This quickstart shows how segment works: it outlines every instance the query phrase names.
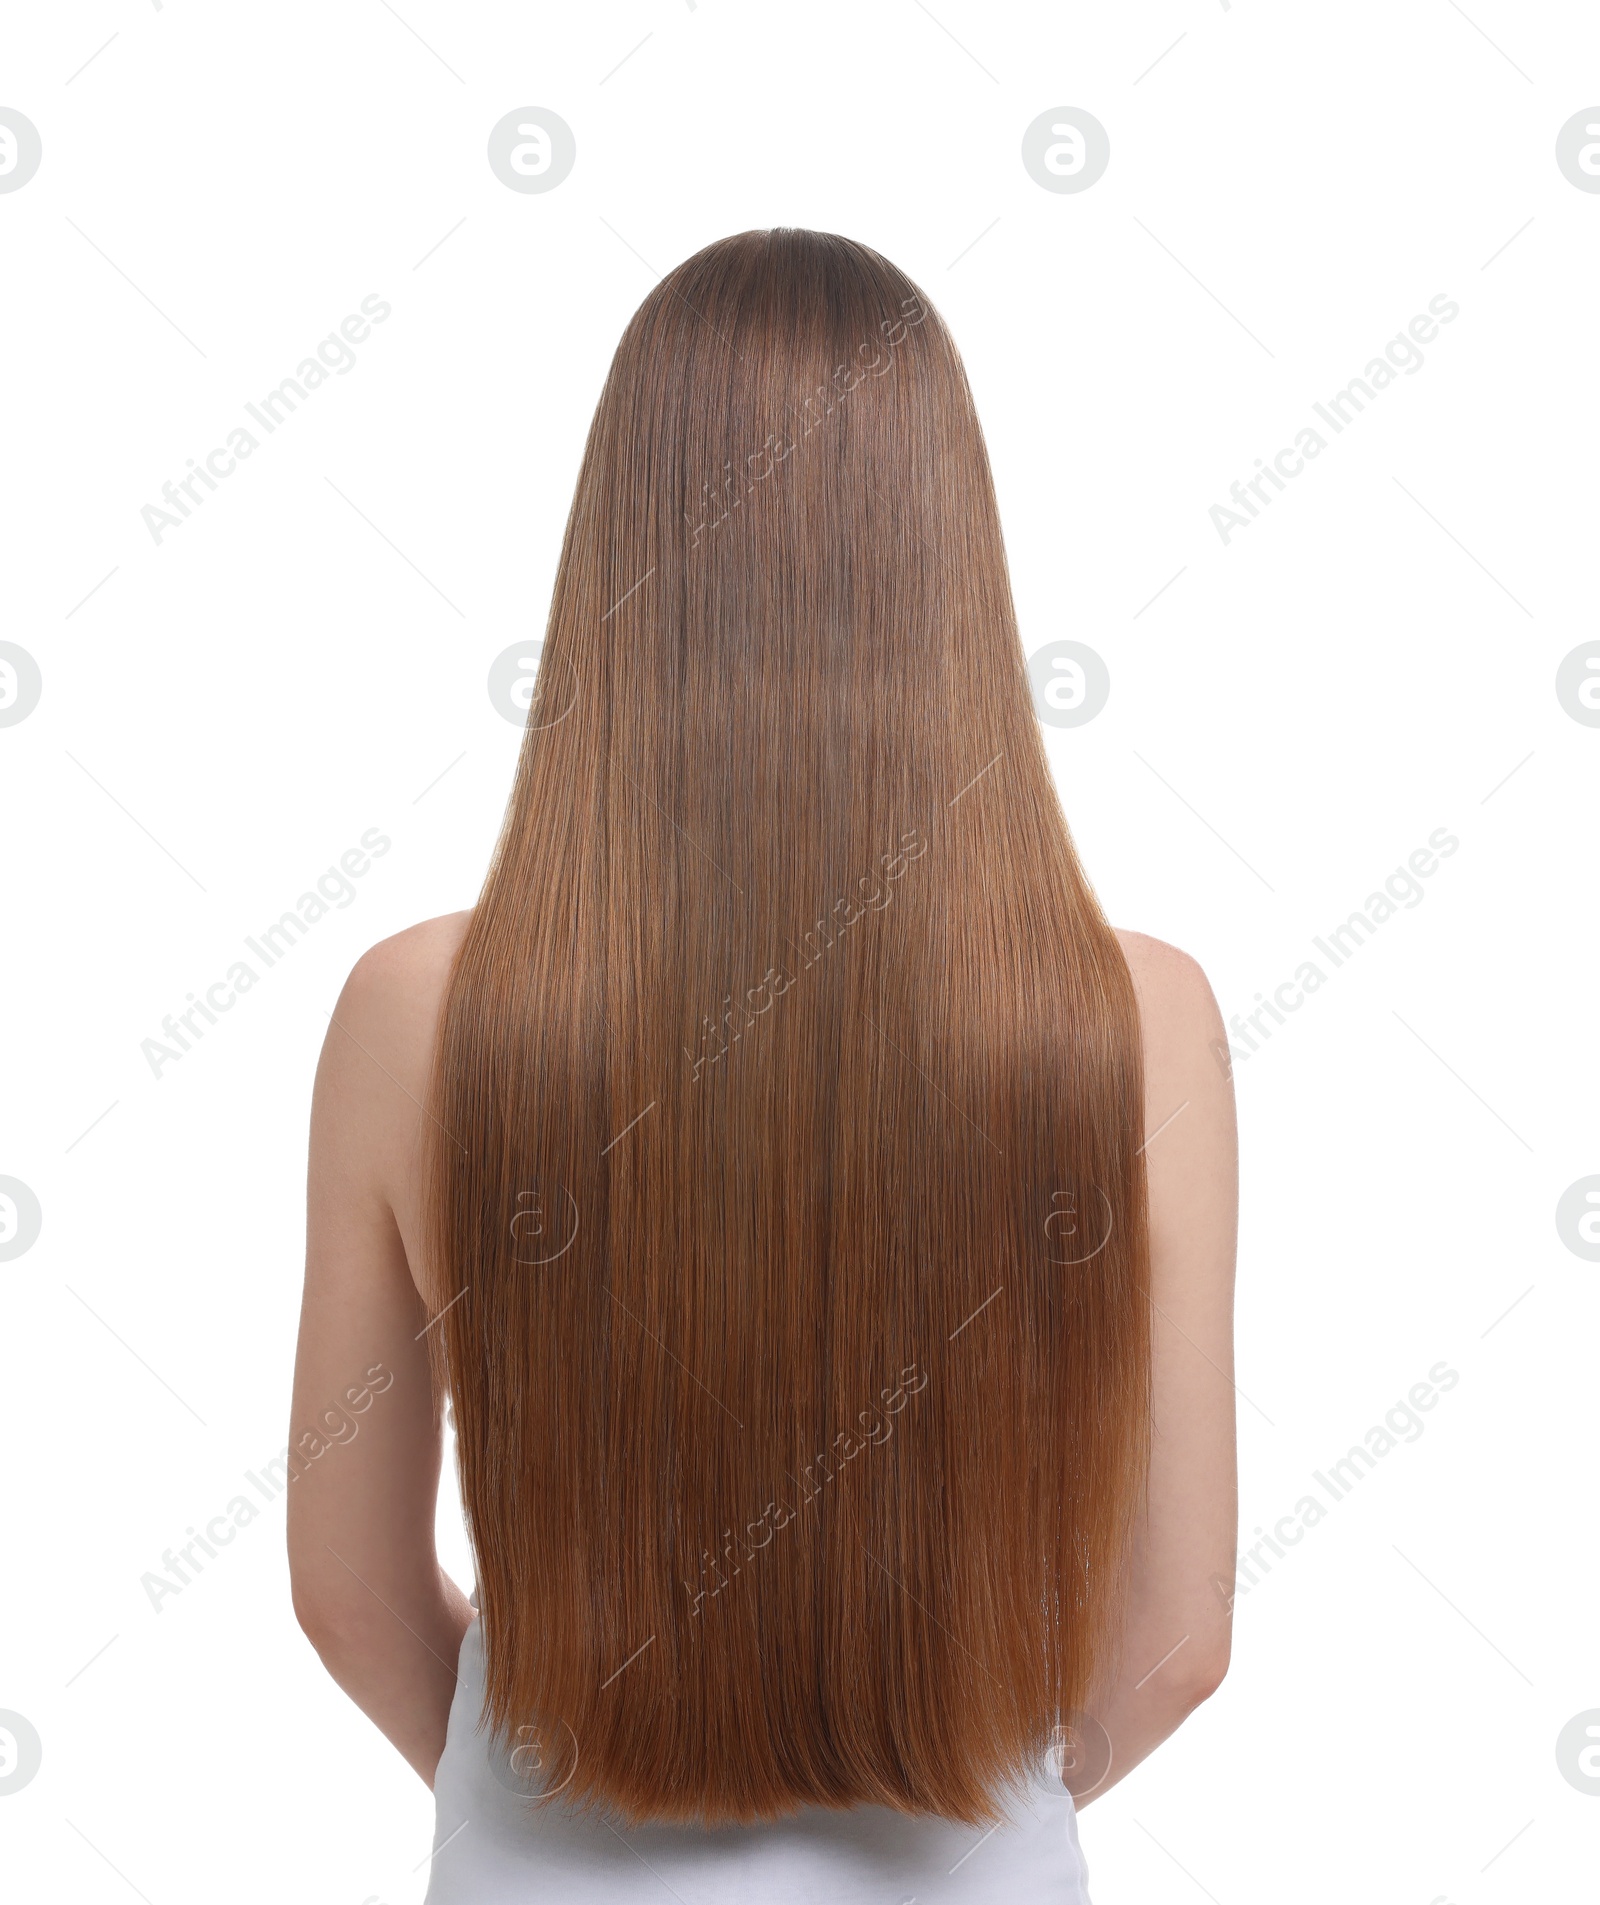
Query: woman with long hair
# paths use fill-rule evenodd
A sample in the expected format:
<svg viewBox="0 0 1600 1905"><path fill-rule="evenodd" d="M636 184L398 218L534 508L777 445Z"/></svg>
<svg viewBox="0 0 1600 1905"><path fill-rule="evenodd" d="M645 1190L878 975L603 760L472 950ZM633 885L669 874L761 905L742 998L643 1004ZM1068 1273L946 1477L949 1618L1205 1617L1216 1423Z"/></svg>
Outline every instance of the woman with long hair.
<svg viewBox="0 0 1600 1905"><path fill-rule="evenodd" d="M1216 1008L1200 968L1168 945L1108 927L1074 855L1033 711L985 448L956 347L917 286L873 250L831 234L774 229L713 243L659 282L617 348L580 469L513 793L478 905L386 940L357 964L332 1018L313 1103L307 1279L294 1402L289 1540L296 1612L327 1667L436 1791L432 1899L702 1900L1086 1899L1074 1807L1116 1782L1217 1686L1227 1662L1235 1522L1230 1310L1236 1197L1232 1105ZM476 1571L474 1604L439 1569L432 1523L448 1402ZM318 1459L329 1411L361 1418L336 1460Z"/></svg>

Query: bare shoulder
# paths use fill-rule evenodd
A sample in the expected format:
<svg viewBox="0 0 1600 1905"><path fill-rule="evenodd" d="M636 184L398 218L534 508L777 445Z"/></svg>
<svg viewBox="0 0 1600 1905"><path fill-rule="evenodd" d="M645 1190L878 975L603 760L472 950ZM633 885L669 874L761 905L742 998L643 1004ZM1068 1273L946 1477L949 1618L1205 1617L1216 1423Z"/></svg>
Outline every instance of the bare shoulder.
<svg viewBox="0 0 1600 1905"><path fill-rule="evenodd" d="M1194 1263L1208 1263L1218 1276L1231 1276L1237 1176L1237 1146L1231 1070L1220 1012L1203 968L1190 955L1167 943L1140 933L1116 932L1130 970L1140 1010L1145 1080L1146 1154L1158 1281Z"/></svg>
<svg viewBox="0 0 1600 1905"><path fill-rule="evenodd" d="M1205 972L1192 956L1168 943L1140 933L1118 930L1117 936L1130 970L1140 1011L1145 1085L1148 1157L1153 1195L1176 1168L1232 1171L1234 1151L1234 1112L1231 1070L1220 1011ZM1172 1131L1157 1143L1149 1133Z"/></svg>
<svg viewBox="0 0 1600 1905"><path fill-rule="evenodd" d="M435 1022L454 960L472 916L470 909L425 920L375 944L355 963L341 997L341 1004L368 1019L379 1018L399 1033Z"/></svg>
<svg viewBox="0 0 1600 1905"><path fill-rule="evenodd" d="M313 1167L320 1155L356 1175L399 1207L405 1201L419 1151L420 1129L429 1095L434 1040L449 974L472 914L461 912L424 921L376 944L361 956L347 978L333 1011L318 1068L313 1111Z"/></svg>
<svg viewBox="0 0 1600 1905"><path fill-rule="evenodd" d="M1181 1064L1186 1053L1210 1051L1213 1041L1222 1039L1221 1015L1210 984L1199 962L1177 946L1141 933L1116 928L1116 934L1132 978L1140 1012L1147 1070Z"/></svg>
<svg viewBox="0 0 1600 1905"><path fill-rule="evenodd" d="M1116 935L1129 968L1139 1008L1148 1094L1161 1087L1192 1083L1201 1065L1226 1080L1229 1073L1220 1011L1203 968L1191 955L1168 943L1141 933L1116 928Z"/></svg>

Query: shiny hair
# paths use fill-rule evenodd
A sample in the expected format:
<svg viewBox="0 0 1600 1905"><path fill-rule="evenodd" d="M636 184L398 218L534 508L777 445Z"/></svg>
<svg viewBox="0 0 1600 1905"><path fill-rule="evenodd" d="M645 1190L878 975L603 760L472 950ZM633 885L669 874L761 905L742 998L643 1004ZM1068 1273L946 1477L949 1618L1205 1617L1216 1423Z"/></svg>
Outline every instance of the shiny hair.
<svg viewBox="0 0 1600 1905"><path fill-rule="evenodd" d="M622 1821L725 1823L862 1804L992 1822L1110 1663L1149 1448L1148 1266L1139 1024L1128 968L1071 848L1029 693L985 445L953 340L912 281L872 249L836 235L776 228L717 241L662 278L627 325L600 398L579 473L513 791L491 868L450 976L435 1055L428 1201L436 1367L451 1396L488 1667L483 1720L508 1750L537 1743L549 1790Z"/></svg>

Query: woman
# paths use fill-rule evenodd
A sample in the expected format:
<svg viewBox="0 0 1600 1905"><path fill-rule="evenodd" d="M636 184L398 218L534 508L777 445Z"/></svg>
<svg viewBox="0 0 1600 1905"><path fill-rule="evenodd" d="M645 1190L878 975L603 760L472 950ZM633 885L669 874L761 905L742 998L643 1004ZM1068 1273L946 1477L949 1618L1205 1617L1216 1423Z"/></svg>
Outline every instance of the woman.
<svg viewBox="0 0 1600 1905"><path fill-rule="evenodd" d="M1230 1327L1235 1188L1233 1116L1217 1011L1200 968L1166 944L1107 927L1072 852L1031 705L985 450L955 346L912 282L869 248L826 234L776 229L714 243L661 281L631 321L613 362L579 475L515 788L479 905L388 939L360 961L341 996L316 1080L289 1537L296 1613L329 1670L435 1789L438 1819L429 1900L716 1900L1085 1899L1073 1804L1108 1788L1218 1685L1227 1661L1235 1519ZM477 1571L477 1611L437 1566L432 1524L448 1396ZM335 1451L315 1429L360 1417Z"/></svg>

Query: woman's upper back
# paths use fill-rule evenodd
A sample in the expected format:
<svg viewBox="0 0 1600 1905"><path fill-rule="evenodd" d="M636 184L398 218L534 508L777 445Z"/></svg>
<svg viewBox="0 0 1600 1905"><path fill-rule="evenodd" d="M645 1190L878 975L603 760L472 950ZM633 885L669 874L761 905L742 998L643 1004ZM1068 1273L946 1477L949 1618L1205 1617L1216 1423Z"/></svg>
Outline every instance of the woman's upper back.
<svg viewBox="0 0 1600 1905"><path fill-rule="evenodd" d="M430 1301L424 1195L432 1067L441 1010L452 967L473 914L465 909L421 922L370 948L351 973L334 1016L371 1067L362 1096L367 1113L356 1135L376 1184L383 1186L423 1301ZM1193 1097L1190 1090L1199 1056L1226 1075L1220 1016L1203 971L1189 955L1162 940L1119 928L1115 934L1125 956L1138 1001L1149 1132ZM1192 1202L1195 1188L1173 1151L1154 1146L1147 1159L1152 1209L1177 1209ZM1228 1094L1216 1097L1213 1110L1222 1110Z"/></svg>

